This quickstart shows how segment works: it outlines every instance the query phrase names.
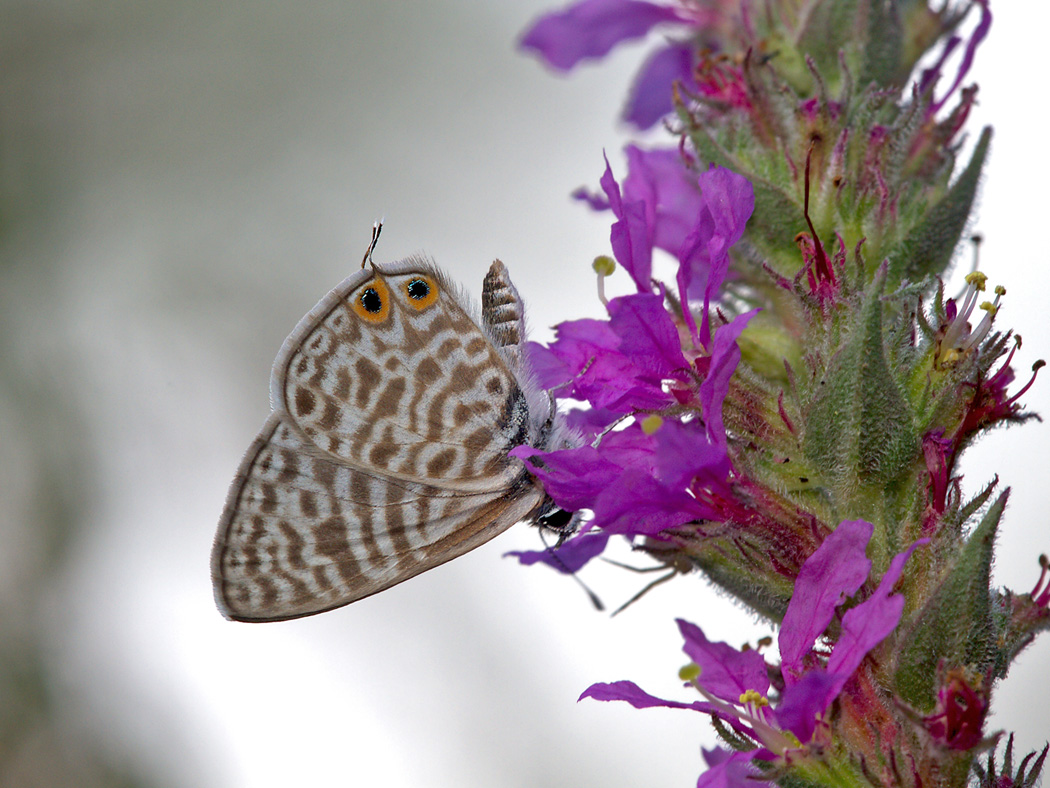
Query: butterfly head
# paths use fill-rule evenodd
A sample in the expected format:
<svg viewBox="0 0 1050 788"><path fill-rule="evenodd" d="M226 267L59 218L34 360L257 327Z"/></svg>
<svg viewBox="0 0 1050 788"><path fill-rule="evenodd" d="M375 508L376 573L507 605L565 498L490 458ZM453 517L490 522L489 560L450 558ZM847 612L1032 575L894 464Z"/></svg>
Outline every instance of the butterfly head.
<svg viewBox="0 0 1050 788"><path fill-rule="evenodd" d="M544 500L531 521L542 528L556 533L561 541L575 533L578 528L582 513L569 511L560 507L548 496Z"/></svg>

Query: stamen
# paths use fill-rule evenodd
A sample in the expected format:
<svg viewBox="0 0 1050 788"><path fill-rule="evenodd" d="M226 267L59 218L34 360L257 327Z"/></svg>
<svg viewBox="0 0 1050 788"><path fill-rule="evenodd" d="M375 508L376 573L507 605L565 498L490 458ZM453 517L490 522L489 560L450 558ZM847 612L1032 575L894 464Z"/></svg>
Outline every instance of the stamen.
<svg viewBox="0 0 1050 788"><path fill-rule="evenodd" d="M592 267L598 277L597 282L598 296L603 305L607 307L609 303L605 293L604 282L605 278L611 275L615 270L616 264L612 257L605 255L600 255L593 260Z"/></svg>

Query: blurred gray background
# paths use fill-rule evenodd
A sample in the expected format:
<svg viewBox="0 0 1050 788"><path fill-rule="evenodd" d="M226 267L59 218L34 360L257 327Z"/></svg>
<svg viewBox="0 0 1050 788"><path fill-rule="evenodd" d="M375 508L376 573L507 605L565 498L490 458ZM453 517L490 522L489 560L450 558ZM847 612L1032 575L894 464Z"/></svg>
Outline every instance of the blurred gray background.
<svg viewBox="0 0 1050 788"><path fill-rule="evenodd" d="M706 718L691 713L574 701L592 681L632 678L654 693L681 697L675 672L684 661L673 617L697 620L712 637L737 644L764 633L693 577L662 587L615 619L596 613L573 583L542 567L522 569L500 554L539 545L535 531L521 527L446 567L338 612L278 625L224 622L212 603L207 561L214 528L238 460L268 412L268 375L273 356L300 316L360 262L374 218L386 218L377 261L426 250L474 295L493 256L508 263L540 340L558 320L600 314L588 261L608 249L608 222L568 200L573 187L598 184L604 147L621 175L624 132L614 120L644 48L628 47L604 64L561 81L513 49L521 30L551 3L454 0L386 2L0 2L0 707L0 787L68 785L243 786L328 785L432 786L692 785L701 769L698 745L714 743ZM1041 74L1047 13L1003 5L972 75L982 86L974 124L995 123L996 136L975 229L985 234L982 269L1009 290L1000 320L1026 337L1016 364L1020 374L1049 350L1045 118L1026 74ZM1037 578L1036 556L1049 548L1045 424L997 432L972 449L963 466L969 492L996 474L1016 488L1000 540L996 580L1026 592ZM1049 640L1028 650L1000 690L992 726L1018 730L1018 747L1040 747L1050 730ZM647 576L596 567L583 575L613 608L647 582ZM1050 413L1050 381L1043 379L1025 399L1031 408Z"/></svg>

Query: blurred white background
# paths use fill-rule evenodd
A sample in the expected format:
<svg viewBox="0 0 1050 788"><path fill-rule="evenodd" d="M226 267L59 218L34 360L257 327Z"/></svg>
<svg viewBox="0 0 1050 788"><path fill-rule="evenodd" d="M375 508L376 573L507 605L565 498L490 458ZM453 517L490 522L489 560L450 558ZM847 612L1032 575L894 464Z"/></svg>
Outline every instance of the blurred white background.
<svg viewBox="0 0 1050 788"><path fill-rule="evenodd" d="M555 321L600 314L588 261L608 249L608 216L591 214L567 196L578 185L597 186L603 146L622 176L620 103L645 47L626 47L605 63L560 80L514 49L518 35L551 0L499 4L477 0L373 2L0 2L0 423L0 672L0 751L8 785L108 784L195 786L380 785L384 786L693 785L700 770L699 744L715 741L705 716L575 700L592 681L632 678L654 693L679 697L680 642L672 618L682 616L735 645L764 633L694 577L660 588L615 619L596 613L574 583L542 567L523 569L500 554L538 546L536 532L522 526L452 564L340 611L280 625L249 625L224 622L212 603L208 561L214 527L239 458L268 413L268 375L273 356L300 316L359 263L374 218L386 217L377 261L424 249L476 296L491 258L503 258L528 303L535 337L546 340ZM1050 354L1050 258L1044 236L1050 175L1040 85L1048 10L997 4L995 23L970 78L982 85L971 129L993 122L997 131L974 229L985 234L981 267L1009 290L1000 320L1026 337L1015 364L1022 378L1033 360ZM1035 424L990 435L964 457L967 492L996 475L1015 488L999 543L996 581L1027 592L1038 576L1037 555L1050 549L1045 501L1048 428ZM1049 638L1027 650L998 692L991 726L1017 730L1020 752L1041 746L1050 730ZM583 575L613 608L649 578L599 568ZM1025 399L1030 408L1050 413L1050 381L1043 377ZM40 719L11 718L30 708Z"/></svg>

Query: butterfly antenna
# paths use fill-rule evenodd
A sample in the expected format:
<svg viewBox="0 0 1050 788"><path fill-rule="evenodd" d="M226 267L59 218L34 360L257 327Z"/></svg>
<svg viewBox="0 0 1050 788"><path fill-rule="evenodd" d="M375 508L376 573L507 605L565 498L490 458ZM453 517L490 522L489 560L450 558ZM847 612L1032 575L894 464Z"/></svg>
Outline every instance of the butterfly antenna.
<svg viewBox="0 0 1050 788"><path fill-rule="evenodd" d="M657 586L666 582L672 578L677 574L677 570L672 568L668 573L652 581L644 587L612 613L609 617L614 617L631 605L640 599L651 590Z"/></svg>
<svg viewBox="0 0 1050 788"><path fill-rule="evenodd" d="M588 596L595 609L600 612L605 610L605 606L595 592L588 587L577 575L574 571L570 570L560 558L555 551L556 548L547 543L541 530L540 538L554 563L558 565L564 573L572 577Z"/></svg>
<svg viewBox="0 0 1050 788"><path fill-rule="evenodd" d="M370 243L360 265L363 270L367 264L371 264L374 268L374 263L372 259L372 254L377 245L383 225L383 220L375 220L373 225Z"/></svg>

